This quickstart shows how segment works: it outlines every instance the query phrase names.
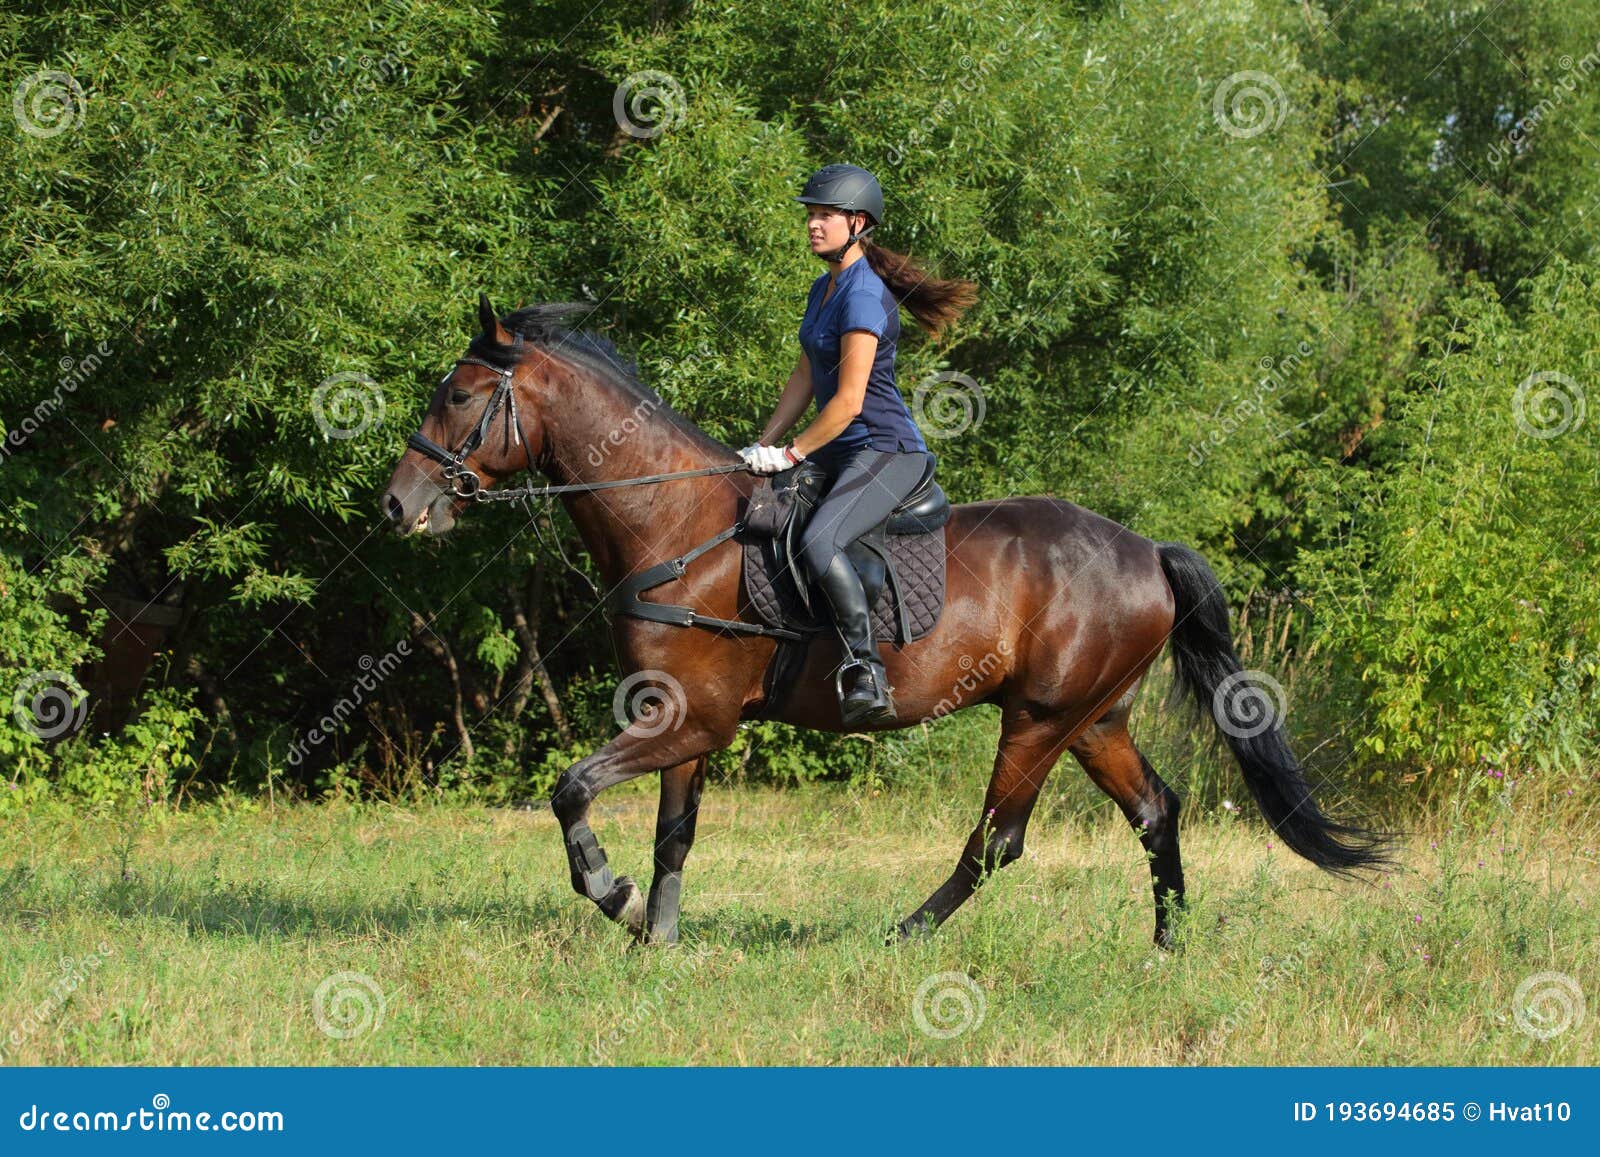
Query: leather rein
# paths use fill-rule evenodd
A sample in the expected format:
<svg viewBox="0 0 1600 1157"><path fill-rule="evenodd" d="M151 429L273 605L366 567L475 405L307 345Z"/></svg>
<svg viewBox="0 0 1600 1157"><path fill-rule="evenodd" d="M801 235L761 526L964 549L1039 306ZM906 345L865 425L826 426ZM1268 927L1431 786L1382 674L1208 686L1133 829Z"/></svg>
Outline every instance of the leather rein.
<svg viewBox="0 0 1600 1157"><path fill-rule="evenodd" d="M466 459L482 446L501 410L506 409L505 440L507 451L514 444L523 446L527 458L527 469L532 474L535 465L518 413L512 380L515 370L500 367L478 358L458 358L451 370L462 365L482 366L496 373L498 381L476 424L456 450L448 450L419 431L408 436L407 446L439 464L453 494L459 498L478 502L515 501L564 493L593 491L621 487L650 484L692 477L748 471L745 462L617 480L485 490L477 473L466 465Z"/></svg>

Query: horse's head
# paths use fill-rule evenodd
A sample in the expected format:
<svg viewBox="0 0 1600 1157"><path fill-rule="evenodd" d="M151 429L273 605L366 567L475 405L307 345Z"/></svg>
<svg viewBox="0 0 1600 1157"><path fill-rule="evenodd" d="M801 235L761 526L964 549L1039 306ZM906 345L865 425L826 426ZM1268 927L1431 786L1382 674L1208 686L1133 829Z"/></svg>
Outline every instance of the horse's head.
<svg viewBox="0 0 1600 1157"><path fill-rule="evenodd" d="M399 533L447 534L479 488L489 488L536 463L542 450L542 424L526 393L531 377L524 360L524 341L503 326L486 296L480 294L479 315L482 331L439 383L417 433L412 435L381 499L382 509Z"/></svg>
<svg viewBox="0 0 1600 1157"><path fill-rule="evenodd" d="M479 491L493 489L522 471L536 468L559 486L578 486L670 471L739 463L730 449L697 429L640 380L636 369L606 338L582 330L581 322L595 312L592 305L574 302L529 305L499 319L486 296L479 295L480 332L437 387L417 433L412 435L380 501L385 515L400 533L446 534ZM617 513L630 504L620 498L607 508Z"/></svg>

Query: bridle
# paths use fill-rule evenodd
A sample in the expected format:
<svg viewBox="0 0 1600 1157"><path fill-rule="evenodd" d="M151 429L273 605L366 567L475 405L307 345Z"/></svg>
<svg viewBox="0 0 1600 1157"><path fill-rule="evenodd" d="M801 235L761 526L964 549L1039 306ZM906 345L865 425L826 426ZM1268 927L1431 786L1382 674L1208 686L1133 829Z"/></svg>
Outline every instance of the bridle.
<svg viewBox="0 0 1600 1157"><path fill-rule="evenodd" d="M505 442L508 451L513 443L523 446L527 456L526 469L531 473L536 469L531 447L522 428L512 381L516 368L502 368L482 359L469 356L457 359L441 385L462 365L482 366L496 373L498 381L476 424L455 451L450 451L418 431L408 437L407 446L440 465L453 494L459 499L479 501L513 501L570 492L584 492L724 473L744 472L749 469L744 462L623 479L579 483L484 490L478 474L466 465L466 459L482 446L502 408L507 410Z"/></svg>
<svg viewBox="0 0 1600 1157"><path fill-rule="evenodd" d="M747 463L743 462L629 478L567 484L484 490L479 476L466 465L466 459L483 445L502 407L507 408L506 435L508 449L513 440L525 447L529 472L536 466L517 411L512 379L515 372L474 357L459 358L440 384L444 385L460 365L479 365L494 371L499 379L475 426L454 452L446 449L419 431L408 436L407 446L439 464L454 494L460 499L479 501L514 501L571 492L582 492L663 482L691 477L749 471ZM741 534L747 526L742 516L729 527L681 555L631 576L610 594L617 613L650 621L715 629L801 641L808 637L792 629L705 616L689 607L640 600L638 593L683 576L689 563L716 546Z"/></svg>
<svg viewBox="0 0 1600 1157"><path fill-rule="evenodd" d="M482 484L478 474L466 465L466 459L483 445L496 418L503 407L508 409L505 438L508 451L513 442L524 447L529 471L534 469L532 451L522 430L512 383L515 368L502 368L479 358L465 357L457 360L440 384L446 383L460 365L475 365L490 369L498 375L498 381L476 424L455 451L447 450L419 431L407 438L407 446L441 465L445 478L456 498L473 499L480 496Z"/></svg>

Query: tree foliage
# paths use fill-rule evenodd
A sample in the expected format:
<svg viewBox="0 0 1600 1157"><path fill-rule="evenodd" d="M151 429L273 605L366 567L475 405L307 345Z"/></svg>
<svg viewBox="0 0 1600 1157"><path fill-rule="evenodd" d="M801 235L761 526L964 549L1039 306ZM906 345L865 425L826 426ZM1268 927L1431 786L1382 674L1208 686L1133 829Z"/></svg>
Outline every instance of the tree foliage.
<svg viewBox="0 0 1600 1157"><path fill-rule="evenodd" d="M609 643L560 513L468 520L446 549L387 537L374 501L439 372L464 346L479 290L501 303L579 299L672 404L735 446L759 431L792 364L811 260L792 193L815 166L843 159L874 169L889 195L880 241L980 285L977 307L939 343L906 332L898 369L908 399L946 369L979 383L963 432L934 444L956 500L1051 492L1207 553L1238 599L1257 589L1304 593L1341 665L1350 717L1376 720L1364 751L1432 767L1525 750L1557 695L1576 729L1592 720L1592 609L1572 575L1587 547L1572 518L1594 504L1593 421L1543 441L1506 424L1511 389L1536 369L1590 383L1600 170L1600 0L1290 5L1256 0L1160 5L875 2L836 10L778 0L725 4L194 2L149 5L13 3L0 21L15 123L0 135L0 240L10 272L0 291L0 700L43 671L104 682L126 640L119 599L169 612L138 698L67 737L40 738L17 711L0 715L0 754L18 784L99 759L150 771L150 720L162 720L202 779L240 782L497 778L523 790L608 729ZM838 771L850 761L823 738L791 736L728 766L783 778ZM397 672L366 689L363 674L406 641ZM305 739L338 703L351 705L318 744Z"/></svg>

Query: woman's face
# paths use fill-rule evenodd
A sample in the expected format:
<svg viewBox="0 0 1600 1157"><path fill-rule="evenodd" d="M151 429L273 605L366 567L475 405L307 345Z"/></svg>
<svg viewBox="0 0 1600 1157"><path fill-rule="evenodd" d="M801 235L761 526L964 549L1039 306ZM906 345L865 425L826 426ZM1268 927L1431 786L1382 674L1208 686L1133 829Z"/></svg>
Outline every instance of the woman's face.
<svg viewBox="0 0 1600 1157"><path fill-rule="evenodd" d="M866 215L859 211L849 213L833 207L812 205L807 207L807 225L810 244L813 253L833 251L842 246L851 234L853 225L858 228L866 226Z"/></svg>

